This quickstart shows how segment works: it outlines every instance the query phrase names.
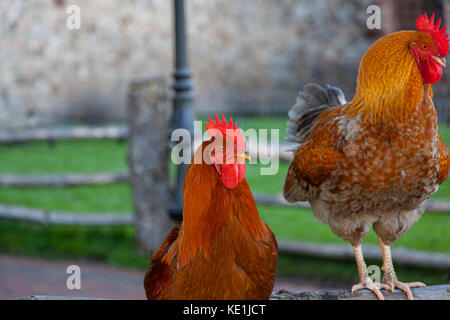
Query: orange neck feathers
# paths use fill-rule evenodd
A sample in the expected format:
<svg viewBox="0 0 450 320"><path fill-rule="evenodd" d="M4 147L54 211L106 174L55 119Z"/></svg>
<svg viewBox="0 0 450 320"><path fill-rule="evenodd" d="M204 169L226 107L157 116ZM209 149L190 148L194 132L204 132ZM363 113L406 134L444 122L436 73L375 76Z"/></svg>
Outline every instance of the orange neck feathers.
<svg viewBox="0 0 450 320"><path fill-rule="evenodd" d="M409 49L409 43L420 39L429 40L429 35L423 32L413 31L400 31L381 38L372 45L361 60L357 82L357 87L355 96L351 103L345 108L345 113L351 117L362 115L364 123L373 124L380 123L393 126L405 124L408 115L420 102L424 97L425 92L431 95L431 86L423 84L423 80L416 62Z"/></svg>
<svg viewBox="0 0 450 320"><path fill-rule="evenodd" d="M213 238L220 230L224 224L234 218L238 220L245 229L256 239L262 239L264 234L263 226L252 194L245 178L235 188L229 189L225 187L213 165L203 163L201 164L191 164L186 173L183 191L183 221L177 246L172 247L173 251L168 253L168 259L172 260L177 253L179 269L184 266L200 252L207 257L211 247ZM211 141L205 141L195 154L202 152ZM233 233L226 236L233 237Z"/></svg>

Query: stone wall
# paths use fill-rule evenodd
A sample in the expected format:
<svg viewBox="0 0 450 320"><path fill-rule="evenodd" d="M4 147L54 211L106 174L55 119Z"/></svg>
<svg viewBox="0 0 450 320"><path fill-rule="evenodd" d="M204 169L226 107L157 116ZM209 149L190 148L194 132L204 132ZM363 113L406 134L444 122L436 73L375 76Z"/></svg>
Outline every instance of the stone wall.
<svg viewBox="0 0 450 320"><path fill-rule="evenodd" d="M0 37L2 45L0 52L0 124L23 123L37 120L41 121L96 120L123 119L128 85L131 79L161 75L169 77L172 71L172 1L168 0L1 0L0 5ZM194 77L197 111L210 113L218 111L281 112L287 110L294 100L296 92L305 83L312 81L340 85L350 97L354 88L359 60L373 40L368 38L365 23L367 6L375 1L368 0L253 0L249 1L205 0L187 0L190 60ZM66 7L72 3L81 7L81 30L69 30L66 26Z"/></svg>

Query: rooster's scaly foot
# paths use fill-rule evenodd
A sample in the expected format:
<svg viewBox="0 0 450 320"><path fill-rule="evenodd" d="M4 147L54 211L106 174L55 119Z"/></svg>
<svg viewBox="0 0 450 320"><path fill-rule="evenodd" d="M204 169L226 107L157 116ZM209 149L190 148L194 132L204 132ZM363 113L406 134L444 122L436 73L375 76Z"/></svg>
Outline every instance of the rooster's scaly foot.
<svg viewBox="0 0 450 320"><path fill-rule="evenodd" d="M367 278L360 283L353 286L351 291L352 293L358 290L364 289L368 289L372 291L377 297L380 300L384 300L384 297L380 290L381 289L389 290L390 286L384 283L380 283L374 282L369 278Z"/></svg>
<svg viewBox="0 0 450 320"><path fill-rule="evenodd" d="M423 282L418 282L404 283L397 280L387 280L383 279L383 283L389 286L390 289L392 293L396 287L397 288L405 293L408 300L414 300L414 297L410 288L423 287L427 286Z"/></svg>

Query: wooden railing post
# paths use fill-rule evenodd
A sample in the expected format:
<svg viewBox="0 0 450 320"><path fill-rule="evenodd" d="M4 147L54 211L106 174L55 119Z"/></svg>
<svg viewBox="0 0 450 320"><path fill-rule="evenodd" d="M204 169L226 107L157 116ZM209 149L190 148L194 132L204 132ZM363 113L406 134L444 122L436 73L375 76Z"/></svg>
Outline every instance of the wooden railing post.
<svg viewBox="0 0 450 320"><path fill-rule="evenodd" d="M129 127L130 131L128 160L130 168L134 207L135 224L138 243L144 250L157 250L174 225L168 213L169 195L168 164L168 142L167 137L170 106L168 99L168 88L165 79L156 78L148 80L136 81L130 84L128 109Z"/></svg>

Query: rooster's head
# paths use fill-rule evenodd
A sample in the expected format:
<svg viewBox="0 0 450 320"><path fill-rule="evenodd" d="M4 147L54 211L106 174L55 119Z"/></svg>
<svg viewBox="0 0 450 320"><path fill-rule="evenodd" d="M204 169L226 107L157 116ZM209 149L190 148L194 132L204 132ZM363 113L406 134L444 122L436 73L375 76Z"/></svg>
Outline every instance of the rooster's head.
<svg viewBox="0 0 450 320"><path fill-rule="evenodd" d="M208 133L212 138L212 142L206 150L210 161L215 167L224 185L230 189L234 188L244 178L246 170L245 159L249 159L249 157L245 150L246 150L246 142L239 128L237 128L237 124L234 125L231 117L228 123L222 114L222 120L221 122L217 114L215 115L216 123L209 118L207 123L205 124Z"/></svg>
<svg viewBox="0 0 450 320"><path fill-rule="evenodd" d="M395 125L404 123L410 112L423 100L425 90L431 95L431 84L441 79L446 62L444 58L447 54L449 49L449 41L446 28L440 29L441 19L434 24L434 13L429 20L427 14L422 14L416 21L416 31L401 31L383 36L372 45L363 57L360 64L355 97L347 110L353 116L362 115L366 121L373 124L381 122L385 124Z"/></svg>
<svg viewBox="0 0 450 320"><path fill-rule="evenodd" d="M443 71L442 67L446 67L446 62L444 58L447 54L449 49L449 42L448 35L445 33L447 28L439 29L441 22L440 18L436 24L434 24L434 13L429 20L427 15L423 14L416 20L416 27L418 31L424 33L426 37L422 40L414 41L409 44L409 48L415 59L423 79L423 84L429 84L437 82L441 78Z"/></svg>

